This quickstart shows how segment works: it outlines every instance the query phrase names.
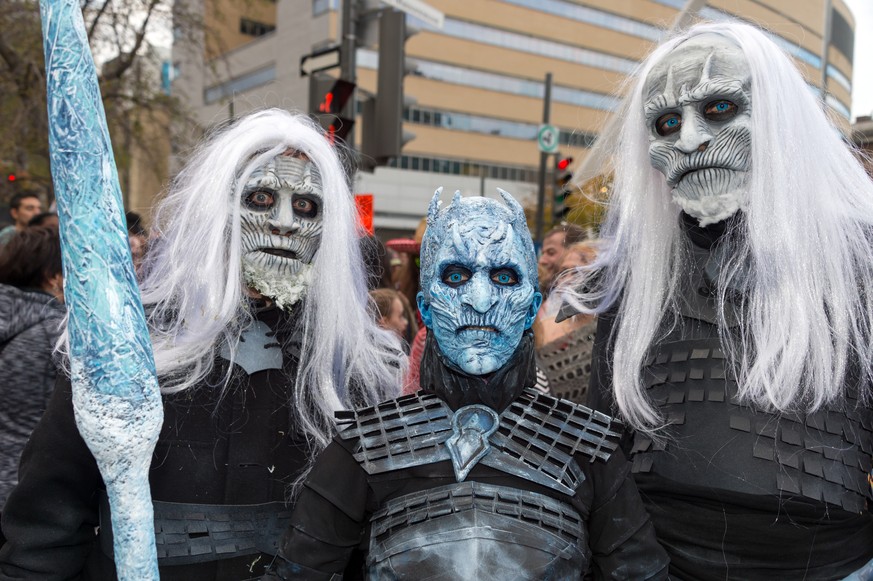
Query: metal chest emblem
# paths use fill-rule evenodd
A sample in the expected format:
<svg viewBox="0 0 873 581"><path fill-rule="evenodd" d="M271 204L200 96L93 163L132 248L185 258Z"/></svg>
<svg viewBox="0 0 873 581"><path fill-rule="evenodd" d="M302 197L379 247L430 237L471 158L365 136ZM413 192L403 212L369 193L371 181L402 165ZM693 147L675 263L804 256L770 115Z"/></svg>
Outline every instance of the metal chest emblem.
<svg viewBox="0 0 873 581"><path fill-rule="evenodd" d="M453 434L446 440L445 445L449 452L458 483L464 480L475 465L492 450L489 438L497 430L499 423L498 414L492 409L483 405L475 404L460 408L454 414L451 420Z"/></svg>
<svg viewBox="0 0 873 581"><path fill-rule="evenodd" d="M275 337L275 333L265 322L257 320L241 334L236 353L235 362L249 375L268 369L283 369L283 355L281 347ZM230 362L231 354L227 343L223 343L220 352L221 357Z"/></svg>

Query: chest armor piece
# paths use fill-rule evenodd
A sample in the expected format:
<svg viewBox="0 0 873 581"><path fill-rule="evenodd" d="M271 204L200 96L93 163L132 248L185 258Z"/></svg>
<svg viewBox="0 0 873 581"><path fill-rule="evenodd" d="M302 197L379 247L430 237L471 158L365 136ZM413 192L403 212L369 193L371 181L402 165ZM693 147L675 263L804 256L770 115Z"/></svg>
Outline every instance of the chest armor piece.
<svg viewBox="0 0 873 581"><path fill-rule="evenodd" d="M337 412L338 422L350 425L340 432L340 438L352 443L352 454L370 475L446 461L452 461L458 482L463 481L475 465L479 463L571 496L584 480L584 474L576 461L578 456L586 457L591 461L608 459L617 446L622 424L610 417L580 405L547 396L526 388L519 397L499 415L486 406L472 405L453 411L436 396L420 392L361 410Z"/></svg>
<svg viewBox="0 0 873 581"><path fill-rule="evenodd" d="M589 557L587 529L580 516L571 505L537 493L473 482L463 482L395 498L372 516L367 566L368 578L386 580L415 578L435 581L464 579L507 580L579 579L588 566Z"/></svg>

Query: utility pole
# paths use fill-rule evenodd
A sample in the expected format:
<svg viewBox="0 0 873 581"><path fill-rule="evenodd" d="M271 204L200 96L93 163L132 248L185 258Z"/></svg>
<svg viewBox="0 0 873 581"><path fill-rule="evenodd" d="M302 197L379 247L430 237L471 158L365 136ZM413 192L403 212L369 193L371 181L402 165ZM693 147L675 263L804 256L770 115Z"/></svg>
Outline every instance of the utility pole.
<svg viewBox="0 0 873 581"><path fill-rule="evenodd" d="M342 0L342 36L340 66L341 64L340 78L351 83L356 83L356 43L354 9L355 0ZM340 114L344 119L355 120L356 105L355 92L346 102ZM350 131L345 140L350 149L354 149L354 131Z"/></svg>
<svg viewBox="0 0 873 581"><path fill-rule="evenodd" d="M548 154L541 151L540 156L539 181L537 206L536 210L535 229L535 240L539 245L542 241L544 222L544 214L545 192ZM552 81L552 73L546 73L544 85L545 89L543 115L543 124L548 126L550 119L550 108Z"/></svg>
<svg viewBox="0 0 873 581"><path fill-rule="evenodd" d="M832 14L833 10L831 0L824 0L824 13L823 18L824 24L824 28L822 36L821 62L820 93L821 99L823 103L827 103L828 85L828 74L827 70L829 63L829 47L831 43Z"/></svg>

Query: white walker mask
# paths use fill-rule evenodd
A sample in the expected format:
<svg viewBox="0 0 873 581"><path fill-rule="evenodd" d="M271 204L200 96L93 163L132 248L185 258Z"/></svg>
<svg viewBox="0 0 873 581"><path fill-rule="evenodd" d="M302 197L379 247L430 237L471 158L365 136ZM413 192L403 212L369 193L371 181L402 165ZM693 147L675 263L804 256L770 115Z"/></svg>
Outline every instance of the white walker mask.
<svg viewBox="0 0 873 581"><path fill-rule="evenodd" d="M681 43L652 68L646 79L643 97L646 120L650 131L649 153L652 166L665 176L675 201L687 213L697 218L702 227L727 218L745 207L751 156L751 95L749 66L741 49L725 37L715 34L704 34Z"/></svg>
<svg viewBox="0 0 873 581"><path fill-rule="evenodd" d="M274 299L281 308L285 309L298 302L305 292L309 279L311 263L318 249L323 225L323 198L321 178L316 167L307 160L282 153L254 171L246 183L242 192L241 225L243 274L247 284L264 295Z"/></svg>

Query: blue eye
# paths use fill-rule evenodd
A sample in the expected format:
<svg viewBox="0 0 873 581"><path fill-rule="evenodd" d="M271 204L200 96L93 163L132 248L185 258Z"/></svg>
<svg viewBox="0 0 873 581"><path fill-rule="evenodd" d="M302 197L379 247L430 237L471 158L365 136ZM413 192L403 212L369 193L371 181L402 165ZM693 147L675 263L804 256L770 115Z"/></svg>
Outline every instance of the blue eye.
<svg viewBox="0 0 873 581"><path fill-rule="evenodd" d="M720 100L708 103L704 109L704 115L707 119L715 121L726 121L736 115L740 108L733 102L726 100Z"/></svg>
<svg viewBox="0 0 873 581"><path fill-rule="evenodd" d="M682 117L677 113L673 112L660 116L655 122L655 129L659 135L664 136L677 132L680 128L682 123Z"/></svg>
<svg viewBox="0 0 873 581"><path fill-rule="evenodd" d="M513 269L507 268L500 268L502 269L497 269L491 272L491 280L495 283L502 286L508 286L518 284L518 275Z"/></svg>
<svg viewBox="0 0 873 581"><path fill-rule="evenodd" d="M450 265L443 270L441 277L442 282L451 287L456 288L464 284L470 279L472 275L471 271L464 267L459 265Z"/></svg>

